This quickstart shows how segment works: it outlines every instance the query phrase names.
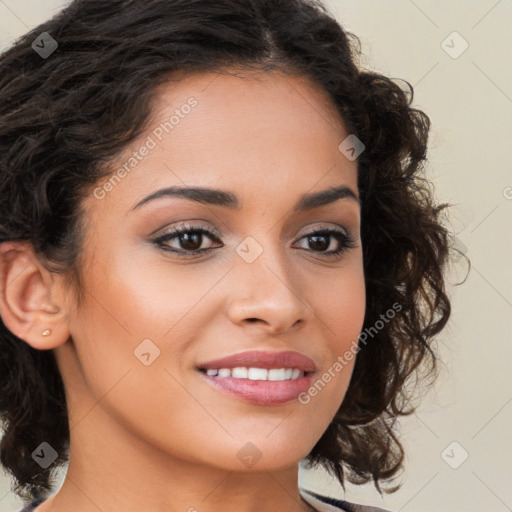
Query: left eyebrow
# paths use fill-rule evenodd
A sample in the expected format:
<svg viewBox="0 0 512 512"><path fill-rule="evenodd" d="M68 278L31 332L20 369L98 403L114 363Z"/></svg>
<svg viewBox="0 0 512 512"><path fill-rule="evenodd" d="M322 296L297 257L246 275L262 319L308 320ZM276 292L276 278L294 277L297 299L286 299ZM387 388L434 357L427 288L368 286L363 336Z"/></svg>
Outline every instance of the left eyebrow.
<svg viewBox="0 0 512 512"><path fill-rule="evenodd" d="M144 198L131 208L132 211L153 200L168 197L176 197L207 204L229 208L235 210L240 210L242 205L237 196L232 192L224 190L200 187L181 187L173 186L158 190ZM319 192L304 194L300 197L294 208L294 212L302 212L332 203L338 200L347 198L353 200L360 206L360 200L354 191L347 186L343 186L333 187Z"/></svg>
<svg viewBox="0 0 512 512"><path fill-rule="evenodd" d="M360 200L354 191L346 185L343 186L333 187L319 192L302 195L300 199L294 207L294 212L301 212L332 203L340 199L344 199L346 198L354 200L360 206Z"/></svg>

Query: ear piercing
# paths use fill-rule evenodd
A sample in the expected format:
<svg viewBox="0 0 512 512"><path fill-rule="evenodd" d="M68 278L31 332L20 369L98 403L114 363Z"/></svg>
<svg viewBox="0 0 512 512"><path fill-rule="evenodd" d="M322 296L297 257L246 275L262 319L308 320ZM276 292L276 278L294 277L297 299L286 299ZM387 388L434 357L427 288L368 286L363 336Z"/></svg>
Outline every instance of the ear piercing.
<svg viewBox="0 0 512 512"><path fill-rule="evenodd" d="M50 335L52 331L49 329L44 330L41 334L43 336L48 336Z"/></svg>

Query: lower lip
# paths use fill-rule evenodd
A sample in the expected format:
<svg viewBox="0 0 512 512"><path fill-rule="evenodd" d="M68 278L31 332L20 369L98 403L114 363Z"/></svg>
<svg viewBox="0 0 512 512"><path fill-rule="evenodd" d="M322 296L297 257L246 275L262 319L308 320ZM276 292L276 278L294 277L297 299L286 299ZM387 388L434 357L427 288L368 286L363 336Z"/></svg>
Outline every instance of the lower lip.
<svg viewBox="0 0 512 512"><path fill-rule="evenodd" d="M229 394L249 403L261 405L280 405L294 400L311 386L313 371L307 374L294 380L274 381L253 380L247 379L240 379L229 377L215 377L199 372L207 381L217 389L225 393Z"/></svg>

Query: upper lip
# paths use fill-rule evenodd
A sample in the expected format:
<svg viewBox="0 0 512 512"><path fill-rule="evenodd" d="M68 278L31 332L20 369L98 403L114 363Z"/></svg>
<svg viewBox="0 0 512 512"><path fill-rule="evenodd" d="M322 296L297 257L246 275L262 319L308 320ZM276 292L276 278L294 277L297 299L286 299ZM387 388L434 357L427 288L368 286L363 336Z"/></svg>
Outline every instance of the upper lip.
<svg viewBox="0 0 512 512"><path fill-rule="evenodd" d="M312 359L300 353L293 351L286 351L278 352L253 350L240 353L214 360L198 364L198 369L213 369L243 367L257 367L270 369L291 368L296 368L305 372L315 371L315 364Z"/></svg>

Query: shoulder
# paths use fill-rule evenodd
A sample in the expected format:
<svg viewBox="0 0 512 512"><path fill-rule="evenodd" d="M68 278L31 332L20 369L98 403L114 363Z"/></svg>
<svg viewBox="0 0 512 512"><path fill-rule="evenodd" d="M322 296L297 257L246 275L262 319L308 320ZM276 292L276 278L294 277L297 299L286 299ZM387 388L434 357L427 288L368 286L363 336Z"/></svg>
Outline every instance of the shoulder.
<svg viewBox="0 0 512 512"><path fill-rule="evenodd" d="M300 493L304 500L308 502L320 512L342 511L349 512L392 512L381 508L370 506L357 504L322 495L305 489L300 489Z"/></svg>

